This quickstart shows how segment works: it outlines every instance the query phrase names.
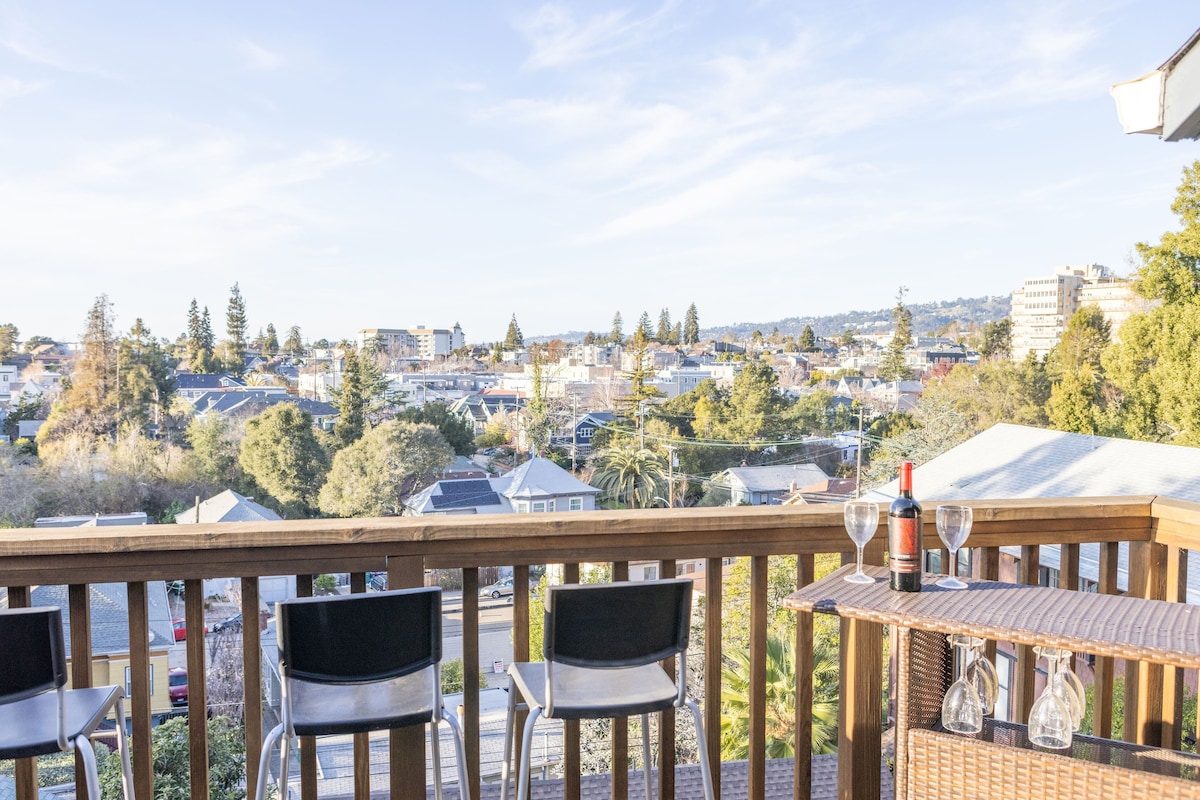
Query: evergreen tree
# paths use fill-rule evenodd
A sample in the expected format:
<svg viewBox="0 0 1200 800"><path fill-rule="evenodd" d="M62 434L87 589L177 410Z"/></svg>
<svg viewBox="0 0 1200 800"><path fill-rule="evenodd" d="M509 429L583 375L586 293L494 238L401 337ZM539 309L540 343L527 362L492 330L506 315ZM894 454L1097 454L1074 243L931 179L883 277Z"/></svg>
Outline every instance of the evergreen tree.
<svg viewBox="0 0 1200 800"><path fill-rule="evenodd" d="M320 488L324 484L329 468L329 458L314 429L312 415L292 403L279 403L246 422L246 434L240 445L239 460L242 467L278 504L282 514L291 517L307 517L316 513Z"/></svg>
<svg viewBox="0 0 1200 800"><path fill-rule="evenodd" d="M907 287L900 287L897 297L897 302L891 315L894 327L894 334L885 351L878 369L878 378L883 381L893 381L908 380L912 378L912 372L907 363L906 351L912 339L912 313L904 304L904 298L907 292Z"/></svg>
<svg viewBox="0 0 1200 800"><path fill-rule="evenodd" d="M403 499L436 479L438 472L454 460L454 451L434 426L391 419L372 429L354 444L339 451L334 457L328 480L320 491L320 508L327 514L340 517L399 516L404 512Z"/></svg>
<svg viewBox="0 0 1200 800"><path fill-rule="evenodd" d="M512 315L503 345L503 349L512 351L519 350L524 347L524 342L523 335L519 327L515 314Z"/></svg>
<svg viewBox="0 0 1200 800"><path fill-rule="evenodd" d="M263 345L264 355L271 358L279 352L280 346L276 330L272 323L268 323L266 330L266 334Z"/></svg>
<svg viewBox="0 0 1200 800"><path fill-rule="evenodd" d="M622 344L624 340L623 329L623 323L621 314L618 310L613 317L612 326L609 337L609 341L614 344Z"/></svg>
<svg viewBox="0 0 1200 800"><path fill-rule="evenodd" d="M677 345L681 344L683 338L682 331L682 323L676 322L672 328L670 336L669 344L673 345Z"/></svg>
<svg viewBox="0 0 1200 800"><path fill-rule="evenodd" d="M980 355L984 358L1009 358L1012 353L1012 318L1005 318L997 321L985 323L983 330L983 343L980 349Z"/></svg>
<svg viewBox="0 0 1200 800"><path fill-rule="evenodd" d="M347 346L343 361L342 380L337 392L339 415L335 423L334 434L340 447L348 446L362 437L365 429L365 412L366 402L361 382L362 378L357 350Z"/></svg>
<svg viewBox="0 0 1200 800"><path fill-rule="evenodd" d="M798 344L801 351L806 352L812 352L818 349L814 332L811 325L806 325L801 334Z"/></svg>
<svg viewBox="0 0 1200 800"><path fill-rule="evenodd" d="M293 358L299 357L304 352L304 347L299 326L294 325L289 329L287 337L283 344L283 349Z"/></svg>
<svg viewBox="0 0 1200 800"><path fill-rule="evenodd" d="M0 360L9 358L16 353L17 347L20 343L18 327L10 323L0 325Z"/></svg>
<svg viewBox="0 0 1200 800"><path fill-rule="evenodd" d="M169 361L161 346L144 325L142 319L138 318L126 337L120 342L118 352L118 373L120 377L119 408L122 421L132 423L141 429L150 423L159 423L164 408L169 407L174 384Z"/></svg>
<svg viewBox="0 0 1200 800"><path fill-rule="evenodd" d="M95 436L115 434L119 424L118 362L118 342L112 305L107 295L101 294L95 301L89 312L86 330L82 338L80 350L72 366L70 382L38 435L39 442L64 438L72 433L78 432Z"/></svg>
<svg viewBox="0 0 1200 800"><path fill-rule="evenodd" d="M655 340L662 344L669 344L670 342L672 325L669 310L664 307L660 312L657 330L655 334Z"/></svg>
<svg viewBox="0 0 1200 800"><path fill-rule="evenodd" d="M549 445L551 423L546 396L546 387L543 375L543 365L544 359L541 347L535 344L530 347L531 377L531 392L525 410L526 421L525 432L529 445L529 451L534 456L540 456Z"/></svg>
<svg viewBox="0 0 1200 800"><path fill-rule="evenodd" d="M239 284L235 282L231 290L227 308L226 331L228 338L228 349L226 355L226 367L229 371L240 375L244 367L244 356L247 346L247 334L248 324L245 303L239 288Z"/></svg>
<svg viewBox="0 0 1200 800"><path fill-rule="evenodd" d="M202 318L198 306L197 301L193 298L189 307L185 348L189 368L193 373L202 374L207 374L216 370L213 362L211 327L206 325L207 321L207 310Z"/></svg>
<svg viewBox="0 0 1200 800"><path fill-rule="evenodd" d="M640 336L648 342L653 339L653 335L649 313L644 310L639 319L638 325L634 336Z"/></svg>
<svg viewBox="0 0 1200 800"><path fill-rule="evenodd" d="M700 331L697 308L694 301L687 310L683 327L683 344L692 345L699 343L700 339Z"/></svg>
<svg viewBox="0 0 1200 800"><path fill-rule="evenodd" d="M850 347L854 346L857 342L853 329L848 328L843 331L841 338L841 346Z"/></svg>

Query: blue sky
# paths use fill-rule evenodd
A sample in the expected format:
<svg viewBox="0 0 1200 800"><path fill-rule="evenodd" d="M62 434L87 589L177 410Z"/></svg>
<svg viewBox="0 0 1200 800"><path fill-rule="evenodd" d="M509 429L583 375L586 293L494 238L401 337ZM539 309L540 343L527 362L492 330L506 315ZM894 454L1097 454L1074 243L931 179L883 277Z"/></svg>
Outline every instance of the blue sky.
<svg viewBox="0 0 1200 800"><path fill-rule="evenodd" d="M679 321L693 301L705 326L890 306L901 284L914 302L1010 293L1022 280L1066 263L1100 262L1127 273L1132 246L1177 226L1169 208L1182 168L1200 156L1200 144L1122 134L1108 87L1155 69L1200 26L1200 8L1193 2L670 2L582 3L72 2L0 0L0 256L4 321L28 335L76 338L94 297L107 292L123 329L140 316L157 336L182 332L191 298L209 307L221 334L230 285L240 283L253 329L299 325L307 338L352 336L360 327L463 326L469 341L501 339L513 313L527 336L608 328L619 310L629 330L644 309L655 322L664 306Z"/></svg>

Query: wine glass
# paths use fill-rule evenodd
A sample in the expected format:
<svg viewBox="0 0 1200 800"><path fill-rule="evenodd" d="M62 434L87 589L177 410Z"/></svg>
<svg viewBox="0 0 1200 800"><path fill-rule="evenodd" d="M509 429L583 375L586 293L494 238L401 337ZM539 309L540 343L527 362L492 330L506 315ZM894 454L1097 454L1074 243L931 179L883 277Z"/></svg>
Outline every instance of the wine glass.
<svg viewBox="0 0 1200 800"><path fill-rule="evenodd" d="M966 669L966 680L972 684L980 696L982 711L985 716L992 714L999 697L999 679L994 666L986 657L982 649L985 640L981 638L974 638L972 642L972 658Z"/></svg>
<svg viewBox="0 0 1200 800"><path fill-rule="evenodd" d="M949 505L941 505L936 508L936 525L939 536L949 553L949 576L938 581L935 585L949 589L966 589L967 585L956 577L957 567L957 553L969 535L972 522L972 510L969 506Z"/></svg>
<svg viewBox="0 0 1200 800"><path fill-rule="evenodd" d="M876 502L856 500L844 503L844 523L847 531L857 548L857 567L855 573L845 576L844 580L855 583L873 583L874 579L863 572L863 548L872 538L878 525L879 517L879 508Z"/></svg>
<svg viewBox="0 0 1200 800"><path fill-rule="evenodd" d="M1053 672L1047 679L1052 689L1067 705L1070 710L1073 730L1079 730L1086 710L1086 694L1082 683L1078 677L1070 668L1071 650L1060 649L1055 652L1048 652L1046 657L1054 659Z"/></svg>
<svg viewBox="0 0 1200 800"><path fill-rule="evenodd" d="M1046 657L1048 662L1047 682L1045 688L1031 709L1027 734L1030 741L1036 745L1052 749L1067 749L1071 746L1073 730L1077 723L1073 720L1070 706L1054 689L1060 650L1056 648L1042 647L1035 647L1034 650L1038 657Z"/></svg>
<svg viewBox="0 0 1200 800"><path fill-rule="evenodd" d="M955 680L945 694L942 706L942 726L948 730L959 733L970 734L978 733L982 730L983 708L981 698L974 685L966 679L966 667L965 663L968 651L978 640L973 637L961 634L949 634L946 639L956 648L955 662Z"/></svg>

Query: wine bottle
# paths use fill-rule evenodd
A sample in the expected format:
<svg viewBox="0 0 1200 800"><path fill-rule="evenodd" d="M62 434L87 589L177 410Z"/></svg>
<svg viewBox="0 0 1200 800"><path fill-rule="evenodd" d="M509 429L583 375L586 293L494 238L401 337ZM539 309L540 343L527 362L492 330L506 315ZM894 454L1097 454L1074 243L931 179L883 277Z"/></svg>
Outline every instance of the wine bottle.
<svg viewBox="0 0 1200 800"><path fill-rule="evenodd" d="M921 574L923 550L922 542L921 507L913 498L912 483L912 463L905 461L899 465L899 495L890 505L888 519L888 537L890 584L892 590L907 592L916 592L921 590Z"/></svg>

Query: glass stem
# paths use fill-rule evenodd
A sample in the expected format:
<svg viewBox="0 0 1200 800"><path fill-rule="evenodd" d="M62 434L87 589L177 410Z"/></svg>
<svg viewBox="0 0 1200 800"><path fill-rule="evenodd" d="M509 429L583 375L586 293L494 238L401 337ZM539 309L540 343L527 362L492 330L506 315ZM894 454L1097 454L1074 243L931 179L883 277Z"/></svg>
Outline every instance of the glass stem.
<svg viewBox="0 0 1200 800"><path fill-rule="evenodd" d="M863 553L864 549L862 545L857 545L857 574L863 574Z"/></svg>
<svg viewBox="0 0 1200 800"><path fill-rule="evenodd" d="M949 556L948 573L950 577L957 578L957 569L958 565L957 558L957 549L949 551Z"/></svg>

